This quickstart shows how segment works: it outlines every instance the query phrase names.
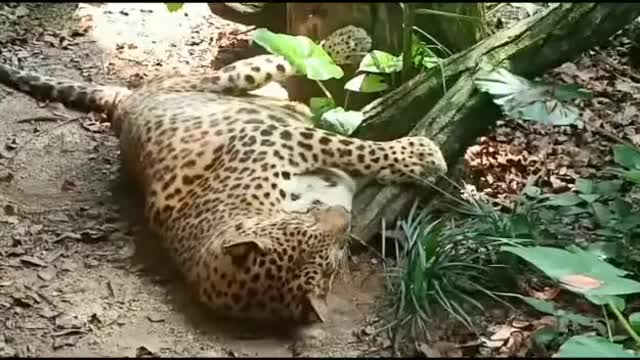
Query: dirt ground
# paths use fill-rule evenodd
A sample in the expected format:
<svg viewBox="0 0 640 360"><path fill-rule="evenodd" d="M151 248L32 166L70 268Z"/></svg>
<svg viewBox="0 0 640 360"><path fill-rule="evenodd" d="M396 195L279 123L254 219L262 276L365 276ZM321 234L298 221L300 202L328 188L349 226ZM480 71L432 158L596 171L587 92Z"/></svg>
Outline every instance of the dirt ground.
<svg viewBox="0 0 640 360"><path fill-rule="evenodd" d="M274 327L258 328L216 319L193 300L163 254L150 240L139 236L139 198L120 176L116 138L89 116L49 105L37 103L25 95L0 87L0 142L0 281L0 356L40 357L45 356L293 356L302 355L365 356L386 355L387 341L363 339L375 317L375 305L382 295L376 261L363 255L352 261L349 275L338 280L331 298L332 315L328 322L312 332L302 346L294 346L297 337L287 333L274 335ZM230 33L243 31L243 27L215 17L204 4L187 4L184 12L169 14L163 4L50 4L0 5L0 60L47 75L101 83L134 85L142 79L160 72L209 69L219 49L230 37Z"/></svg>

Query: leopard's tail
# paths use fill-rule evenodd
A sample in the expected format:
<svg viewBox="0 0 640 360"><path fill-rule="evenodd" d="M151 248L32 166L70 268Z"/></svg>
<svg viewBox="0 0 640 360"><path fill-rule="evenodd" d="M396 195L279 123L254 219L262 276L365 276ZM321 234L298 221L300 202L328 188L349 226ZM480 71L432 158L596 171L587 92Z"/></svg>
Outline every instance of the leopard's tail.
<svg viewBox="0 0 640 360"><path fill-rule="evenodd" d="M0 64L0 83L13 89L21 92L41 101L59 102L71 109L83 112L96 112L105 113L109 115L114 111L119 101L131 93L127 88L114 86L96 86L85 83L62 79L58 79L41 75L26 71L16 69L4 64Z"/></svg>
<svg viewBox="0 0 640 360"><path fill-rule="evenodd" d="M260 88L271 82L282 82L293 76L300 75L295 66L281 56L268 54L255 56L247 59L239 60L207 75L171 75L159 77L148 82L146 86L159 90L179 92L197 92L218 93L238 95L247 93Z"/></svg>

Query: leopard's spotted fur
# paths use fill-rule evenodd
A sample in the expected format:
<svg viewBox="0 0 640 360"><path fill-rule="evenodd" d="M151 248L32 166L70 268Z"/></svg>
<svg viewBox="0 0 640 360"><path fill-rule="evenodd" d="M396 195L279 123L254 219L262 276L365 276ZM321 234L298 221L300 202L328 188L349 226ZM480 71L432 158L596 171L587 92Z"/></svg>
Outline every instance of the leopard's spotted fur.
<svg viewBox="0 0 640 360"><path fill-rule="evenodd" d="M227 94L241 94L267 82L296 74L287 60L276 56L261 56L232 64L211 75L165 78L153 81L134 90L110 86L96 86L42 76L0 65L0 82L37 98L60 102L74 110L106 112L118 136L125 170L140 184L145 194L145 210L150 230L158 235L201 300L213 308L234 317L293 319L297 321L315 321L324 319L324 306L345 241L350 221L349 211L341 206L320 207L305 213L287 211L286 207L293 177L323 169L337 169L352 175L373 176L385 183L415 182L417 178L431 177L446 173L447 166L439 149L431 140L423 137L409 137L387 142L367 141L345 137L309 126L308 109L280 100Z"/></svg>

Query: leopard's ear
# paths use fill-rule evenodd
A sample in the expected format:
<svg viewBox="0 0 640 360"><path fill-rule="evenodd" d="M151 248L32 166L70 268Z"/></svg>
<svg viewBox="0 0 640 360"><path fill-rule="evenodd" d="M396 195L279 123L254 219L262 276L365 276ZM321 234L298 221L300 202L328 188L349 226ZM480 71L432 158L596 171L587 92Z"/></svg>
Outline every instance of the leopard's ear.
<svg viewBox="0 0 640 360"><path fill-rule="evenodd" d="M243 239L227 243L223 247L223 253L230 256L232 264L237 267L245 267L250 258L250 254L255 253L257 256L265 254L271 249L263 242L255 239Z"/></svg>
<svg viewBox="0 0 640 360"><path fill-rule="evenodd" d="M316 295L309 292L305 297L307 304L306 305L308 321L313 322L326 322L327 317L329 312L327 301Z"/></svg>
<svg viewBox="0 0 640 360"><path fill-rule="evenodd" d="M243 257L247 256L250 252L257 252L261 254L264 254L268 252L268 246L262 241L254 239L243 239L227 243L223 247L223 252L233 257Z"/></svg>

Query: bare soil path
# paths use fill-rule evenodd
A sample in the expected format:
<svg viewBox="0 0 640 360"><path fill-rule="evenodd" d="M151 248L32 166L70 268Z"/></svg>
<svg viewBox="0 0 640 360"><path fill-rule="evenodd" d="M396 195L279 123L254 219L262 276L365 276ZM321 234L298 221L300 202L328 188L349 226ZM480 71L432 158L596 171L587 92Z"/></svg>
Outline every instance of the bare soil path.
<svg viewBox="0 0 640 360"><path fill-rule="evenodd" d="M258 328L216 320L192 299L159 249L150 241L139 236L139 200L134 189L120 179L117 140L93 118L52 105L40 104L19 93L0 87L0 304L0 356L42 357L47 356L287 356L305 355L364 356L378 355L389 343L363 340L370 331L369 323L375 319L373 306L381 296L379 277L380 272L374 260L363 256L352 262L349 276L338 280L330 302L333 309L332 318L297 348L291 334L276 334L277 325ZM232 37L244 30L242 26L214 17L205 4L188 3L183 11L169 14L163 4L130 4L118 3L12 4L0 4L0 60L48 75L100 83L135 85L145 78L164 71L200 70L211 68L220 48L237 41Z"/></svg>

